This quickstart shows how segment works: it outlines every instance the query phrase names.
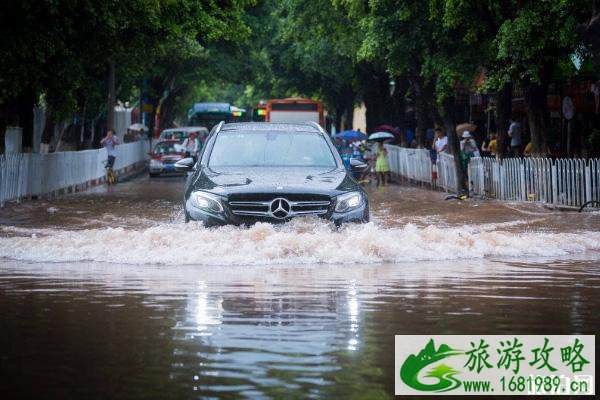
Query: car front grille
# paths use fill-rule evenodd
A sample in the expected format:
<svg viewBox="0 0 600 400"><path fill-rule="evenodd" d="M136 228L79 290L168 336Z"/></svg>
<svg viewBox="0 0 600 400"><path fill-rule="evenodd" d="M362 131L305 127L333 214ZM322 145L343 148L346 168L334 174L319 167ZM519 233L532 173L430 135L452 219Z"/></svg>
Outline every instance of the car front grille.
<svg viewBox="0 0 600 400"><path fill-rule="evenodd" d="M253 217L267 217L279 219L286 219L292 217L314 215L321 216L328 213L331 202L326 196L313 196L312 198L303 196L305 200L295 200L299 197L298 195L284 196L275 196L271 195L269 200L268 196L254 196L255 199L249 200L229 200L228 204L231 213L238 216ZM280 205L283 211L276 212ZM279 204L279 200L284 200L283 204ZM260 200L256 197L262 197Z"/></svg>
<svg viewBox="0 0 600 400"><path fill-rule="evenodd" d="M228 196L228 200L231 202L270 202L277 198L284 198L290 201L330 201L329 195L304 193L291 193L287 192L277 193L233 193Z"/></svg>

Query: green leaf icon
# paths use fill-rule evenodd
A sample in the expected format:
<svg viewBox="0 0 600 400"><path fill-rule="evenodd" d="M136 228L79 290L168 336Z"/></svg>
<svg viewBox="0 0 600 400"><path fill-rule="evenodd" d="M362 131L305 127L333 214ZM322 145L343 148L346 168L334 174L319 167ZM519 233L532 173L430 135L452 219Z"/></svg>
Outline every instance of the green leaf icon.
<svg viewBox="0 0 600 400"><path fill-rule="evenodd" d="M461 385L461 382L453 376L460 372L444 364L438 365L426 373L425 377L434 378L438 379L437 383L429 384L424 384L418 380L418 376L421 370L432 364L449 357L464 354L463 351L452 349L447 345L442 343L436 351L433 339L431 339L424 348L416 356L412 354L407 357L400 370L400 377L404 383L414 389L422 391L434 391L439 392L453 390Z"/></svg>

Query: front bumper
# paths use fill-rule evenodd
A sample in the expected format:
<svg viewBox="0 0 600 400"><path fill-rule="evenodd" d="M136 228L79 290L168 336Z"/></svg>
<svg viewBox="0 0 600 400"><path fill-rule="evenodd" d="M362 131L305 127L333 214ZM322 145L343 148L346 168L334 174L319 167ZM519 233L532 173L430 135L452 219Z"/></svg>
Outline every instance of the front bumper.
<svg viewBox="0 0 600 400"><path fill-rule="evenodd" d="M302 218L302 216L297 216L284 219L279 219L271 217L262 217L239 216L231 213L226 203L223 204L224 211L220 213L214 213L195 207L188 198L185 202L185 210L186 220L201 221L206 226L241 225L251 225L257 222L283 223L296 218ZM369 222L369 209L368 200L365 198L360 206L348 212L340 213L334 211L335 205L335 201L327 213L318 217L332 222L337 226L346 223L354 222L362 223Z"/></svg>
<svg viewBox="0 0 600 400"><path fill-rule="evenodd" d="M180 175L184 173L181 172L176 170L174 166L174 164L166 164L162 166L154 165L150 165L149 168L149 172L152 174L176 174Z"/></svg>

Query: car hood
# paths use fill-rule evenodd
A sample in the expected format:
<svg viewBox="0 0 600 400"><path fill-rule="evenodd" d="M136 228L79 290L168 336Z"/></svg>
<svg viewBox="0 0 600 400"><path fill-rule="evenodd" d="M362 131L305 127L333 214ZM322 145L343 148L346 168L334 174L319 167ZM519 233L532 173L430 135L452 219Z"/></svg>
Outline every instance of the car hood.
<svg viewBox="0 0 600 400"><path fill-rule="evenodd" d="M358 185L348 174L345 169L326 167L262 167L250 168L229 167L215 169L205 168L200 172L190 186L191 190L206 190L218 194L226 196L233 193L268 193L272 192L291 193L306 193L335 195L352 190L356 190Z"/></svg>
<svg viewBox="0 0 600 400"><path fill-rule="evenodd" d="M163 162L168 161L178 161L182 159L183 158L183 154L177 153L173 153L169 154L166 154L158 156L155 158L158 159Z"/></svg>

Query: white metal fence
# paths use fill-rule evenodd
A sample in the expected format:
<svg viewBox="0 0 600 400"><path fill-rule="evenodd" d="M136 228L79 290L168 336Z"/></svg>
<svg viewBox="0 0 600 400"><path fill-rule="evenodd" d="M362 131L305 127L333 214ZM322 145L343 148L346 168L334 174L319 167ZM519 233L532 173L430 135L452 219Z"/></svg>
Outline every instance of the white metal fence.
<svg viewBox="0 0 600 400"><path fill-rule="evenodd" d="M468 171L470 191L474 194L509 201L536 201L558 206L579 207L590 201L600 202L600 159L565 159L533 158L512 158L501 160L493 158L471 158ZM436 164L432 164L429 151L425 149L410 149L386 144L391 172L407 179L456 192L458 186L453 155L446 153L439 154Z"/></svg>
<svg viewBox="0 0 600 400"><path fill-rule="evenodd" d="M439 153L437 161L435 165L437 169L437 180L433 181L434 186L439 186L443 188L448 191L457 192L458 190L458 180L455 167L453 154L445 153Z"/></svg>
<svg viewBox="0 0 600 400"><path fill-rule="evenodd" d="M402 177L409 179L416 182L426 183L436 187L440 187L448 191L457 192L457 181L453 155L446 153L439 154L436 164L432 164L431 156L429 151L425 149L419 149L405 148L392 145L386 145L391 172Z"/></svg>
<svg viewBox="0 0 600 400"><path fill-rule="evenodd" d="M107 159L106 149L101 149L43 154L29 153L0 154L0 206L10 200L18 200L24 197L42 195L51 193L100 178L105 176L104 163ZM137 163L146 159L149 148L149 141L139 141L120 145L116 147L116 160L114 169L119 170Z"/></svg>
<svg viewBox="0 0 600 400"><path fill-rule="evenodd" d="M565 159L533 158L511 158L503 160L497 160L493 158L473 158L469 166L469 181L471 185L471 190L476 194L501 200L518 201L537 201L558 206L566 206L579 207L590 201L600 201L600 159Z"/></svg>

